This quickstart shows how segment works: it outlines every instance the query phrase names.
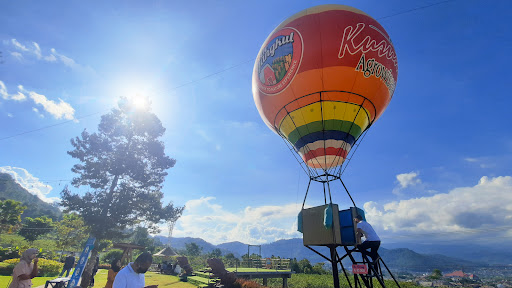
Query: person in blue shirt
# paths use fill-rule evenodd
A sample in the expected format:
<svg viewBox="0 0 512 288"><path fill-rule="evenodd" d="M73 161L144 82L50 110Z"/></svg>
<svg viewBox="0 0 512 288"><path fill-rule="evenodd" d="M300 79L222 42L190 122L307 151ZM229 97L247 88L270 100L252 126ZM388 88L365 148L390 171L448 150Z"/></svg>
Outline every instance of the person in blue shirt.
<svg viewBox="0 0 512 288"><path fill-rule="evenodd" d="M361 215L357 215L354 220L357 224L357 231L358 235L361 235L365 237L365 241L362 243L357 245L357 247L361 252L364 255L370 256L372 260L375 264L379 256L377 252L379 248L381 243L380 239L371 225L365 221L363 219ZM370 252L366 251L370 248Z"/></svg>

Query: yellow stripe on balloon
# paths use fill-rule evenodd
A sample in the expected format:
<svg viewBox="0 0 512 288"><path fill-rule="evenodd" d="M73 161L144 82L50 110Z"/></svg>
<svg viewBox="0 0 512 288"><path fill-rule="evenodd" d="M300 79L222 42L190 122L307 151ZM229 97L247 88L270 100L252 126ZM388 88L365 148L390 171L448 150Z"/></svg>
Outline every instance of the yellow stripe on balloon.
<svg viewBox="0 0 512 288"><path fill-rule="evenodd" d="M361 128L363 132L368 126L370 122L369 119L369 114L367 110L359 105L348 103L329 101L322 101L305 106L290 113L283 118L279 127L282 134L286 137L294 130L298 127L317 121L328 120L341 120L353 122Z"/></svg>

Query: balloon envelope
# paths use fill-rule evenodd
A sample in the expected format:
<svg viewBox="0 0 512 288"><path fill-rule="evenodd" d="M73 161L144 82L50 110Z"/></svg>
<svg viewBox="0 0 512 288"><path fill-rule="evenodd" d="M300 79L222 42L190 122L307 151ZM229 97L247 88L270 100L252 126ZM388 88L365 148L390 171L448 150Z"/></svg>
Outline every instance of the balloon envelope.
<svg viewBox="0 0 512 288"><path fill-rule="evenodd" d="M269 127L288 141L309 167L315 168L328 169L342 165L350 150L364 131L383 113L392 97L396 84L398 70L396 54L390 38L382 26L376 20L359 10L345 5L322 5L307 9L292 16L279 25L266 40L260 50L253 69L252 89L255 103L262 118Z"/></svg>

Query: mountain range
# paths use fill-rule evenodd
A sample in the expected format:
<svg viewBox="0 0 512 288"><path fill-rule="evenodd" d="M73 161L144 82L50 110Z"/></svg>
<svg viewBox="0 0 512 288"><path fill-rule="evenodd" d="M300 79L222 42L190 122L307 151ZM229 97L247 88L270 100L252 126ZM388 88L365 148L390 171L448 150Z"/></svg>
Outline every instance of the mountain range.
<svg viewBox="0 0 512 288"><path fill-rule="evenodd" d="M57 207L43 201L35 195L30 193L13 179L11 175L6 173L0 173L0 200L5 200L10 199L15 200L20 202L27 207L24 212L21 216L23 218L28 217L35 218L41 216L46 216L55 220L59 219L62 213Z"/></svg>
<svg viewBox="0 0 512 288"><path fill-rule="evenodd" d="M389 267L396 269L427 271L434 269L452 270L470 267L502 264L500 265L512 265L512 244L507 246L484 246L473 243L461 242L453 244L432 243L424 244L411 242L412 243L386 243L379 249L379 253ZM247 244L239 242L232 242L215 245L200 238L177 237L171 239L171 245L176 249L185 249L186 243L195 243L203 249L206 253L218 248L223 254L232 253L239 258L246 253L259 254L261 246L261 257L279 256L285 258L307 259L313 263L325 262L323 257L303 246L302 239L298 238L277 241L259 246L251 246L249 251ZM61 212L57 207L43 201L36 196L30 193L20 185L8 174L0 172L0 200L11 199L22 202L27 207L21 218L30 217L48 216L56 220L61 217ZM324 247L314 247L324 255L328 255L328 250ZM169 238L162 236L154 236L165 244L169 242ZM338 249L338 253L342 253L342 249Z"/></svg>
<svg viewBox="0 0 512 288"><path fill-rule="evenodd" d="M495 264L507 264L512 263L512 253L505 251L491 250L479 250L469 244L462 245L445 245L435 249L437 245L432 245L431 249L426 253L418 253L409 248L399 248L381 247L378 252L390 269L408 271L419 271L430 272L434 269L441 269L442 271L449 272L456 270L467 269L478 267L483 267ZM327 261L314 252L303 246L302 239L298 238L293 239L280 240L267 244L261 244L261 256L264 258L273 256L278 256L284 258L308 259L312 264ZM202 248L204 253L210 252L214 249L220 249L224 255L228 253L232 253L239 258L243 255L248 253L249 245L239 242L232 242L215 245L208 242L200 238L183 237L185 238L173 237L171 240L171 246L178 250L185 249L186 243L195 243ZM324 247L312 247L323 255L328 255L328 249ZM259 246L251 246L249 250L250 254L260 254ZM169 238L162 236L155 236L164 244L169 243ZM338 253L344 254L343 248L338 248ZM473 253L461 253L464 249L467 249ZM343 263L349 265L350 261L346 258ZM423 251L427 248L423 246Z"/></svg>

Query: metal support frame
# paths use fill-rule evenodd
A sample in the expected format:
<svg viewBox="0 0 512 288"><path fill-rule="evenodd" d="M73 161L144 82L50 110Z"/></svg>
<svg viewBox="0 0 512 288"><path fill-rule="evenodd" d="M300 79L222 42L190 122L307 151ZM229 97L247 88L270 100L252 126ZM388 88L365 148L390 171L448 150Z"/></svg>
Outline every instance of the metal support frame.
<svg viewBox="0 0 512 288"><path fill-rule="evenodd" d="M330 251L330 258L324 255L307 245L304 246L308 248L331 263L333 276L334 288L340 288L338 264L340 266L348 283L350 288L357 288L362 287L373 288L375 280L379 283L381 287L385 288L386 286L384 281L383 272L386 271L392 278L397 287L401 288L399 283L381 257L379 257L374 263L356 247L349 249L348 246L338 245L331 245L327 246ZM350 276L347 272L342 262L344 258L349 258L353 264L365 264L368 268L368 274L353 274L353 281L350 280ZM346 253L340 258L337 251L337 247L343 247ZM352 253L361 253L362 261L357 261ZM384 266L385 270L382 270Z"/></svg>
<svg viewBox="0 0 512 288"><path fill-rule="evenodd" d="M340 266L348 283L350 288L357 288L361 287L372 288L374 287L374 280L377 280L381 287L385 288L387 286L385 285L382 266L392 278L398 288L402 288L388 267L380 256L379 256L375 262L371 261L366 254L361 252L356 246L332 244L323 246L329 248L329 256L324 255L307 245L304 246L311 250L331 263L333 276L334 288L340 288L338 264ZM327 183L327 190L330 200L331 192L328 183L332 181L339 180L342 184L354 207L357 207L347 188L339 176L326 173L325 174L311 177L308 186L303 203L303 209L309 192L311 181L319 182L324 185L324 200L327 205L327 200L325 196L326 191L325 190ZM346 258L350 259L352 264L365 264L368 268L368 274L353 274L353 281L351 282L350 277L341 261ZM339 255L337 249L339 247L343 247L345 253L341 258ZM358 261L354 256L353 253L360 253L362 261ZM348 247L354 247L351 249Z"/></svg>

